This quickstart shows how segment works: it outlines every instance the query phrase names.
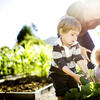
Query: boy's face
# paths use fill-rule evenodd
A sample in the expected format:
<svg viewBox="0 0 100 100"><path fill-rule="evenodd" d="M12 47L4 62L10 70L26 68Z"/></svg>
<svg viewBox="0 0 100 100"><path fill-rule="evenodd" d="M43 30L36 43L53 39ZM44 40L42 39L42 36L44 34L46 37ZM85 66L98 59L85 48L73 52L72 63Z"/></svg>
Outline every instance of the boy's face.
<svg viewBox="0 0 100 100"><path fill-rule="evenodd" d="M79 34L79 31L73 30L68 31L70 32L60 34L61 36L63 45L70 46L76 41L77 41L77 38Z"/></svg>

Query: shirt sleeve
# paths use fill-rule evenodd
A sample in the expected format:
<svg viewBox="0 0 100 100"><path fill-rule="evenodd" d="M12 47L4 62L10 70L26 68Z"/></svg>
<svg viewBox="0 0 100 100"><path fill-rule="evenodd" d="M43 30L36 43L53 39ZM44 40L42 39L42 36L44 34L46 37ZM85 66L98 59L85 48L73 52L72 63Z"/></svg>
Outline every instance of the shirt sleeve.
<svg viewBox="0 0 100 100"><path fill-rule="evenodd" d="M61 69L65 66L67 65L67 64L64 57L62 55L62 51L61 53L62 48L58 45L54 46L53 45L53 49L52 53L53 59L59 68Z"/></svg>
<svg viewBox="0 0 100 100"><path fill-rule="evenodd" d="M73 49L73 59L77 64L77 61L82 60L84 60L82 56L80 48L79 43L78 43L74 45L72 49Z"/></svg>

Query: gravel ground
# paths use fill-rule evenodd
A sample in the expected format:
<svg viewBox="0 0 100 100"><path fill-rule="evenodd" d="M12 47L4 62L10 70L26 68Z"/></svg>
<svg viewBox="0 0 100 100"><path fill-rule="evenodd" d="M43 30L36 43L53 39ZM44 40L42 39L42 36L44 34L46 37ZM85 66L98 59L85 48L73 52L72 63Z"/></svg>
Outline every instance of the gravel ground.
<svg viewBox="0 0 100 100"><path fill-rule="evenodd" d="M55 95L55 90L53 86L51 86L50 89L48 88L42 91L41 90L41 94L40 92L36 94L36 96L35 100L57 100L57 97Z"/></svg>

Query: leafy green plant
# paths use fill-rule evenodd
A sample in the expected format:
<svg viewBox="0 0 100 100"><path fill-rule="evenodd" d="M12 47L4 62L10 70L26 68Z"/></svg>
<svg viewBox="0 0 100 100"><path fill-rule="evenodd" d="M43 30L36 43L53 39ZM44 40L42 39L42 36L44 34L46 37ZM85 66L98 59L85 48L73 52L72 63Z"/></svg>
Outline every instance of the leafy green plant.
<svg viewBox="0 0 100 100"><path fill-rule="evenodd" d="M0 53L1 60L0 61L0 75L19 75L17 74L22 75L32 75L43 76L47 77L48 75L48 71L50 66L52 55L51 57L51 53L52 47L48 45L36 45L27 43L26 45L25 43L25 49L23 46L19 45L16 46L12 49L2 48L1 52Z"/></svg>
<svg viewBox="0 0 100 100"><path fill-rule="evenodd" d="M52 57L51 54L52 46L48 45L42 40L38 39L40 38L34 37L36 36L32 33L31 28L25 25L20 31L17 37L17 43L16 43L17 45L12 49L6 47L2 47L0 50L0 76L15 75L34 75L47 77L48 76L48 72L51 62Z"/></svg>
<svg viewBox="0 0 100 100"><path fill-rule="evenodd" d="M73 88L66 92L64 99L65 100L100 100L100 82L90 82L84 77L86 76L82 76L80 79L81 82L83 83L80 87L80 91L79 91L75 88ZM94 70L93 69L88 71L90 71L90 74L91 78L94 78ZM77 68L77 74L82 74L83 75L82 71L80 69L78 65Z"/></svg>
<svg viewBox="0 0 100 100"><path fill-rule="evenodd" d="M69 92L66 92L66 94L63 100L78 100L80 94L79 93L77 89L78 88L72 88L72 90L71 88Z"/></svg>
<svg viewBox="0 0 100 100"><path fill-rule="evenodd" d="M81 75L80 80L82 84L83 85L90 83L89 82L86 78L85 74L84 76L82 76Z"/></svg>
<svg viewBox="0 0 100 100"><path fill-rule="evenodd" d="M98 82L91 82L85 85L83 85L82 84L81 89L79 92L76 88L73 88L66 92L66 94L64 98L64 100L100 100L100 83Z"/></svg>
<svg viewBox="0 0 100 100"><path fill-rule="evenodd" d="M11 64L12 66L11 62L13 55L13 50L8 48L9 47L2 47L0 50L0 76L5 75L7 75L13 73L13 70Z"/></svg>

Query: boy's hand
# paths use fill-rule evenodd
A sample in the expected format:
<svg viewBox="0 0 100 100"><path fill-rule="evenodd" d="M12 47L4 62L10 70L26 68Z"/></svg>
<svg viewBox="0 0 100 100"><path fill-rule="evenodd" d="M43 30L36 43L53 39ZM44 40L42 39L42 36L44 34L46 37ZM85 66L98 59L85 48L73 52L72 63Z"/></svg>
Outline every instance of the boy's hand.
<svg viewBox="0 0 100 100"><path fill-rule="evenodd" d="M84 75L86 75L86 79L90 79L90 72L89 72Z"/></svg>
<svg viewBox="0 0 100 100"><path fill-rule="evenodd" d="M80 77L84 75L75 74L75 76L73 77L81 86L82 84L80 80Z"/></svg>

